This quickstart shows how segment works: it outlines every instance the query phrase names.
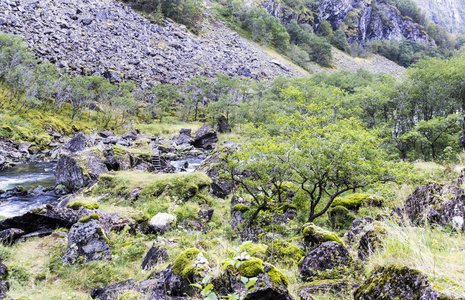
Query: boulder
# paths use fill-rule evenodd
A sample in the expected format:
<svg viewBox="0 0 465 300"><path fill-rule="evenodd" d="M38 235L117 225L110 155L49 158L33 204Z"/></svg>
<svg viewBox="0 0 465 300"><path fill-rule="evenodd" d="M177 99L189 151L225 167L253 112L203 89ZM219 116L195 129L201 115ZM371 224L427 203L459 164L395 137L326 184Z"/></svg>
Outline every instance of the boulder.
<svg viewBox="0 0 465 300"><path fill-rule="evenodd" d="M85 150L87 148L88 144L87 138L81 133L78 133L68 142L62 147L65 150L73 153Z"/></svg>
<svg viewBox="0 0 465 300"><path fill-rule="evenodd" d="M128 132L122 135L121 137L126 140L131 140L133 141L137 139L138 134L139 133L135 130Z"/></svg>
<svg viewBox="0 0 465 300"><path fill-rule="evenodd" d="M191 130L189 129L181 129L180 132L181 133L177 136L173 137L173 142L174 140L175 144L179 146L184 145L191 145L194 141L194 140L191 136Z"/></svg>
<svg viewBox="0 0 465 300"><path fill-rule="evenodd" d="M58 160L55 173L56 183L58 185L63 184L69 191L73 192L87 186L94 181L97 180L99 175L107 172L107 168L99 156L89 151L82 153L79 155L70 155L62 154Z"/></svg>
<svg viewBox="0 0 465 300"><path fill-rule="evenodd" d="M298 266L301 276L305 278L312 277L317 275L317 271L322 271L331 270L337 268L341 268L349 266L351 260L350 255L348 251L342 244L335 242L325 242L315 249L310 252Z"/></svg>
<svg viewBox="0 0 465 300"><path fill-rule="evenodd" d="M207 206L208 207L205 207L200 210L199 211L199 218L205 223L206 223L210 222L213 216L214 210L214 209Z"/></svg>
<svg viewBox="0 0 465 300"><path fill-rule="evenodd" d="M306 248L312 249L326 242L331 241L343 244L343 243L339 236L335 233L326 230L317 226L312 223L304 225L302 231L303 237Z"/></svg>
<svg viewBox="0 0 465 300"><path fill-rule="evenodd" d="M155 232L156 233L158 233L163 234L173 226L175 225L176 221L176 216L170 214L164 213L159 213L153 217L149 222L149 228Z"/></svg>
<svg viewBox="0 0 465 300"><path fill-rule="evenodd" d="M98 135L103 138L107 138L115 136L115 134L111 131L101 131L103 132L99 132Z"/></svg>
<svg viewBox="0 0 465 300"><path fill-rule="evenodd" d="M63 263L73 264L79 262L87 262L97 260L107 260L111 259L111 251L107 234L101 225L99 220L100 218L98 214L93 214L82 219L71 227L68 236L68 243L67 250L63 258Z"/></svg>
<svg viewBox="0 0 465 300"><path fill-rule="evenodd" d="M103 163L104 163L108 170L109 171L119 171L120 167L120 164L118 160L113 156L107 156L104 161Z"/></svg>
<svg viewBox="0 0 465 300"><path fill-rule="evenodd" d="M347 239L350 242L354 241L358 235L362 232L367 225L373 223L373 219L370 217L364 217L362 218L358 218L353 221L348 232L344 235Z"/></svg>
<svg viewBox="0 0 465 300"><path fill-rule="evenodd" d="M233 181L220 175L222 170L225 170L224 162L222 156L222 155L226 155L228 151L231 151L231 148L227 147L222 147L218 149L205 159L199 167L198 170L204 172L212 179L212 183L210 187L210 192L214 195L220 198L226 198L233 190L235 185Z"/></svg>
<svg viewBox="0 0 465 300"><path fill-rule="evenodd" d="M285 275L283 274L271 264L265 263L261 260L254 257L246 259L236 270L233 266L228 266L225 271L225 273L217 284L219 285L218 292L223 295L234 292L238 292L243 295L247 294L244 299L251 300L269 299L286 300L291 300L292 298L288 290L289 283ZM258 278L253 286L255 289L246 293L245 282L237 280L237 274L242 277L251 278Z"/></svg>
<svg viewBox="0 0 465 300"><path fill-rule="evenodd" d="M9 290L9 283L7 282L8 276L8 271L7 267L3 264L2 258L0 256L0 299L5 299L7 298L7 294Z"/></svg>
<svg viewBox="0 0 465 300"><path fill-rule="evenodd" d="M354 300L383 300L406 299L426 299L430 300L437 299L449 299L447 298L440 298L440 294L432 289L433 285L428 281L428 277L419 271L405 267L392 265L377 267L369 276L354 292Z"/></svg>
<svg viewBox="0 0 465 300"><path fill-rule="evenodd" d="M109 285L110 286L97 288L91 291L91 296L93 299L106 300L121 299L120 297L124 295L128 297L128 294L132 296L142 296L143 292L138 281L134 279L128 280Z"/></svg>
<svg viewBox="0 0 465 300"><path fill-rule="evenodd" d="M7 229L0 231L0 243L2 243L4 245L10 245L14 243L16 239L17 239L26 233L22 230L17 228L9 228L11 229Z"/></svg>
<svg viewBox="0 0 465 300"><path fill-rule="evenodd" d="M231 225L232 229L236 229L239 225L245 223L245 219L242 215L249 210L251 204L246 201L242 198L238 197L234 195L231 199L231 204L230 208L231 216Z"/></svg>
<svg viewBox="0 0 465 300"><path fill-rule="evenodd" d="M217 123L216 130L220 133L224 133L231 132L231 129L228 121L224 115L221 115L217 117Z"/></svg>
<svg viewBox="0 0 465 300"><path fill-rule="evenodd" d="M148 252L142 263L142 269L146 270L151 268L156 265L159 264L166 262L168 259L168 254L165 248L155 246L155 243Z"/></svg>
<svg viewBox="0 0 465 300"><path fill-rule="evenodd" d="M457 228L463 230L465 229L463 220L465 219L465 199L464 190L458 187L451 185L444 185L433 182L431 182L423 186L418 187L408 198L405 204L405 212L412 223L416 225L422 224L426 221L444 226L461 224L461 228Z"/></svg>
<svg viewBox="0 0 465 300"><path fill-rule="evenodd" d="M193 143L194 147L208 150L213 149L216 142L218 141L217 134L211 127L206 124L199 129L195 132L195 135Z"/></svg>

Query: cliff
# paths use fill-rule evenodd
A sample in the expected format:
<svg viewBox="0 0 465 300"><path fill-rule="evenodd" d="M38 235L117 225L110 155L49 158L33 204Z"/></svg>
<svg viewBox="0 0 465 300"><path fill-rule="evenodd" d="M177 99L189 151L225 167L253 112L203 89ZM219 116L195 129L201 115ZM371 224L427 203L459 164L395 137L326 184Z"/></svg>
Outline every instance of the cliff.
<svg viewBox="0 0 465 300"><path fill-rule="evenodd" d="M304 23L312 25L315 31L323 20L327 20L332 26L334 30L340 28L344 29L350 43L356 42L363 45L370 40L379 40L383 39L392 40L400 40L403 38L413 41L424 43L430 43L427 35L423 28L408 17L404 16L394 7L375 0L321 0L318 4L311 7L305 6L291 7L280 0L259 0L254 2L255 4L265 8L272 15L279 18L284 24L295 18L299 23Z"/></svg>

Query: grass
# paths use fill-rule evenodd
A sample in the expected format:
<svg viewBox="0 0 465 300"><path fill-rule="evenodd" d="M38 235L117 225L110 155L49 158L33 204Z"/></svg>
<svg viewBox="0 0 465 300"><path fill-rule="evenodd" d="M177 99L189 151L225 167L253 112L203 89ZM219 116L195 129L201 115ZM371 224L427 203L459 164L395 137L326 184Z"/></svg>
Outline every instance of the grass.
<svg viewBox="0 0 465 300"><path fill-rule="evenodd" d="M156 136L167 135L175 135L179 134L180 129L191 129L193 133L205 124L201 122L192 122L188 123L172 120L168 121L170 122L165 121L162 123L155 122L150 124L139 124L131 126L134 129L138 129L144 134L152 135Z"/></svg>
<svg viewBox="0 0 465 300"><path fill-rule="evenodd" d="M445 293L451 296L461 297L465 296L465 288L463 284L465 281L465 252L465 241L463 233L456 233L443 228L428 227L424 228L413 227L409 226L405 227L401 227L393 223L388 223L387 229L388 233L386 240L383 243L383 249L373 255L367 264L367 272L371 271L378 265L394 264L408 267L419 270L427 275L437 290Z"/></svg>

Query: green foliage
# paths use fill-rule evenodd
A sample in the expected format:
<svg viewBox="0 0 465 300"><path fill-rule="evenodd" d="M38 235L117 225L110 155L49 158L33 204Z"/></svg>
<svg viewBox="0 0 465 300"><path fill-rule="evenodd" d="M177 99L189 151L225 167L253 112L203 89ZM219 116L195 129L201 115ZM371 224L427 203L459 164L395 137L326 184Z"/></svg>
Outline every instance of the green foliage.
<svg viewBox="0 0 465 300"><path fill-rule="evenodd" d="M346 51L348 48L348 43L346 35L341 29L339 29L334 32L333 40L332 38L332 44L337 48L343 51Z"/></svg>
<svg viewBox="0 0 465 300"><path fill-rule="evenodd" d="M330 208L327 213L328 214L328 218L330 222L333 229L344 229L349 228L353 220L356 218L354 214L349 211L346 207L342 206L334 206L334 201L332 205L333 206L335 207Z"/></svg>
<svg viewBox="0 0 465 300"><path fill-rule="evenodd" d="M152 14L153 19L158 23L161 23L161 15L173 19L175 22L183 24L195 32L199 32L201 28L201 24L203 20L203 15L202 2L198 0L135 0L135 7L141 9L147 13Z"/></svg>
<svg viewBox="0 0 465 300"><path fill-rule="evenodd" d="M299 262L304 256L304 252L298 248L298 247L287 242L282 240L275 240L272 244L268 246L266 251L266 255L269 261L278 261L287 264L295 264Z"/></svg>

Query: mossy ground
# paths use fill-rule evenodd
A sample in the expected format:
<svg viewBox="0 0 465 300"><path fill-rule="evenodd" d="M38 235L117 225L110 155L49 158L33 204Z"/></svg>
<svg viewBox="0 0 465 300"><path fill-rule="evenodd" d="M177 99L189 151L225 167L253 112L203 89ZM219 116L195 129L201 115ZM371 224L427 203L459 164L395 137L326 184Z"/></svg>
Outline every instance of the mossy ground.
<svg viewBox="0 0 465 300"><path fill-rule="evenodd" d="M108 236L113 254L111 261L69 265L62 264L61 258L66 250L66 239L58 233L48 237L34 239L8 247L0 246L0 256L4 258L6 265L12 270L10 295L16 299L90 299L89 292L93 288L107 285L132 278L146 280L151 273L163 270L186 249L195 248L206 253L211 262L214 277L222 272L224 259L233 258L230 250L243 244L230 225L230 199L217 199L208 194L209 179L203 173L181 174L155 174L125 171L102 176L101 182L86 195L80 195L73 201L79 203L98 203L101 211L116 212L135 220L147 220L158 212L177 214L179 226L161 236L132 234L128 231L113 232ZM465 296L461 282L465 282L465 272L464 265L456 262L464 261L465 240L462 234L438 228L427 229L403 228L388 222L386 226L387 233L381 251L377 252L365 263L366 269L363 273L355 267L356 272L333 274L338 279L348 278L358 280L378 265L393 264L403 265L417 269L427 274L437 289L452 295ZM299 287L304 284L298 273L298 262L274 256L270 259L266 253L272 244L262 236L257 243L248 245L244 250L261 260L262 265L271 264L289 280L288 288L294 298L298 299L297 292ZM299 216L279 231L286 245L294 245L302 251L302 227L306 221ZM380 194L390 203L396 203L398 198L404 199L415 188L415 184L406 184L400 187L392 185L362 191L371 194ZM154 242L166 248L169 256L168 261L148 271L143 271L141 265L143 258ZM204 203L215 209L212 221L206 225L206 232L193 231L187 224L198 219L198 211ZM322 293L315 295L317 299L352 299L349 294ZM355 216L374 215L381 213L388 213L387 209L373 208L361 208ZM329 220L324 217L317 221L318 226L329 228ZM357 257L355 247L346 243L353 257ZM190 189L197 192L191 198L184 199ZM140 193L137 199L129 195L136 190ZM343 231L339 231L335 237L341 239ZM447 181L449 176L444 176L442 181Z"/></svg>

